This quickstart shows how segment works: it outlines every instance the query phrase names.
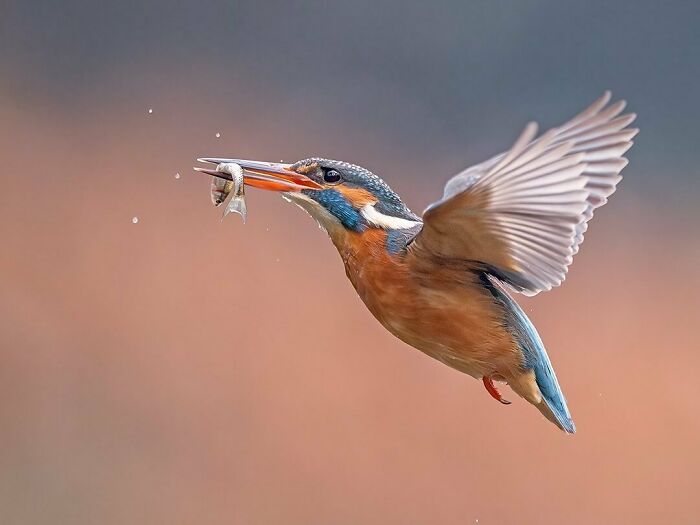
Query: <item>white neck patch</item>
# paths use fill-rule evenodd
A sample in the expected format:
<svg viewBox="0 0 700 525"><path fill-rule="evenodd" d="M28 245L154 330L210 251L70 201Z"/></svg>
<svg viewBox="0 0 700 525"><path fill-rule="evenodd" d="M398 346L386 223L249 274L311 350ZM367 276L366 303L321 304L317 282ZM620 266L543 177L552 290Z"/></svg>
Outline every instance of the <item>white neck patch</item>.
<svg viewBox="0 0 700 525"><path fill-rule="evenodd" d="M360 210L361 214L367 222L376 227L386 229L408 229L421 224L420 222L392 216L386 215L377 210L373 204L365 204Z"/></svg>
<svg viewBox="0 0 700 525"><path fill-rule="evenodd" d="M319 226L333 236L338 233L345 232L345 229L337 218L330 213L316 201L299 192L282 193L283 198L288 201L296 204L306 211L317 220ZM364 219L370 224L375 227L387 230L409 229L422 223L419 221L414 221L402 218L386 215L377 210L373 204L368 203L361 208L360 212Z"/></svg>

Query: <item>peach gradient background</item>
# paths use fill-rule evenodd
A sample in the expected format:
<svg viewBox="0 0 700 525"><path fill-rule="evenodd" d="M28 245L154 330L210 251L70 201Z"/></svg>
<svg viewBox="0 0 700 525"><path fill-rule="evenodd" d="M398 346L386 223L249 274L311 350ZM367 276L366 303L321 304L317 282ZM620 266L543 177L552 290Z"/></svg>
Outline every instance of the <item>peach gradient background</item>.
<svg viewBox="0 0 700 525"><path fill-rule="evenodd" d="M358 524L697 523L700 504L700 349L697 338L700 249L698 246L697 172L687 171L698 154L682 131L690 129L698 107L681 112L686 91L665 93L669 107L656 103L661 82L649 69L682 70L684 65L651 62L642 55L612 56L628 66L612 72L574 70L569 81L555 75L575 47L591 64L601 51L593 43L582 51L575 45L548 59L553 71L522 81L507 76L493 93L488 84L463 84L462 112L467 126L438 102L445 93L401 91L372 66L385 61L387 68L406 58L392 47L373 61L354 61L348 39L339 43L336 56L312 65L294 46L285 50L285 38L263 48L251 58L205 57L201 49L172 44L179 52L172 58L158 52L170 48L171 17L163 28L152 18L134 36L144 43L137 53L109 55L95 29L69 36L37 36L46 48L19 37L2 62L6 74L0 89L0 524L220 523ZM450 173L507 147L527 118L543 115L544 126L558 123L593 99L609 83L630 100L643 131L631 153L625 180L609 205L598 212L564 287L522 303L543 335L580 432L571 438L553 428L529 405L499 406L483 391L483 386L408 347L385 332L363 306L346 280L337 253L310 218L274 195L249 192L249 223L244 226L236 217L221 223L208 198L208 180L190 172L195 157L206 154L293 161L314 154L361 163L383 176L417 212L439 195ZM490 75L499 75L499 56L519 61L518 38L497 45L487 40L481 48L446 39L426 46L465 47L470 57L494 56ZM241 8L259 30L267 20L281 24L273 8ZM329 78L319 70L338 61L364 77ZM430 62L457 94L448 73L457 69L457 62ZM318 82L343 84L342 96L319 94ZM31 10L14 5L14 21L29 28ZM659 42L682 38L669 27L654 28ZM543 3L516 13L535 24ZM314 28L332 14L303 11ZM126 27L139 16L101 21ZM220 17L236 22L236 5ZM612 29L597 27L604 38L614 39ZM84 71L68 59L87 60ZM659 14L647 8L649 25Z"/></svg>

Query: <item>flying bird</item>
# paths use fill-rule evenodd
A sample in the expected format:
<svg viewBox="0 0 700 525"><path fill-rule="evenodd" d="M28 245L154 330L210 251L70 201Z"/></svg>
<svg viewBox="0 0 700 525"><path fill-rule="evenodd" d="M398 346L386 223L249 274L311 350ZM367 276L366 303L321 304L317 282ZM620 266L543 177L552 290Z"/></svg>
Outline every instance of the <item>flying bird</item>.
<svg viewBox="0 0 700 525"><path fill-rule="evenodd" d="M620 171L629 163L624 156L638 130L629 127L636 115L624 114L625 101L610 104L611 92L606 92L588 108L564 124L537 136L537 123L528 123L509 150L452 176L446 184L442 198L427 207L422 217L414 214L379 176L355 164L315 157L289 164L222 158L202 158L198 161L211 164L234 163L244 168L244 185L278 192L308 212L325 229L342 258L348 278L369 310L390 333L438 361L481 381L492 398L509 405L494 383L507 383L515 393L536 407L546 418L567 433L575 433L575 426L551 363L539 334L510 292L532 296L562 284L595 210L605 204L621 179ZM214 169L194 168L225 180L232 176Z"/></svg>

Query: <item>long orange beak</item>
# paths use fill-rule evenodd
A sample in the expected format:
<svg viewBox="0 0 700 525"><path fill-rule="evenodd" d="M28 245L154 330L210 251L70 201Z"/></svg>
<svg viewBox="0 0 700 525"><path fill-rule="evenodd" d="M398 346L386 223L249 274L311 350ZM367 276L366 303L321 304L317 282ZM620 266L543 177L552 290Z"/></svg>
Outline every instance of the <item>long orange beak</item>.
<svg viewBox="0 0 700 525"><path fill-rule="evenodd" d="M198 158L198 162L208 163L216 165L223 163L234 163L240 165L244 172L244 183L253 187L266 190L283 192L294 191L299 191L303 189L322 189L320 185L308 177L292 170L289 164L265 162L239 159L215 158ZM211 169L195 167L194 170L213 176L229 180L233 179L231 175Z"/></svg>

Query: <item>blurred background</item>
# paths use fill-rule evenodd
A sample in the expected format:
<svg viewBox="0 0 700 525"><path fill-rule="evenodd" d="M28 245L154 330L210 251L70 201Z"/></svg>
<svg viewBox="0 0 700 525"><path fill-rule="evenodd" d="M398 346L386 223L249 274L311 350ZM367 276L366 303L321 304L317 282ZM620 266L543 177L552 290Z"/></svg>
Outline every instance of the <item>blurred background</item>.
<svg viewBox="0 0 700 525"><path fill-rule="evenodd" d="M243 1L5 2L0 15L0 524L242 523L337 524L501 524L698 523L700 474L698 397L700 281L698 153L699 7L698 2L606 1L269 2ZM566 437L520 398L507 408L492 400L479 384L396 340L377 323L355 295L332 245L308 216L271 194L248 192L249 224L234 216L223 222L209 200L209 180L190 171L196 157L205 155L292 161L315 155L355 162L384 177L417 213L440 195L449 176L508 147L528 120L536 118L545 129L571 117L608 88L628 101L641 129L619 190L609 205L598 211L564 286L530 300L520 300L542 333L580 432Z"/></svg>

